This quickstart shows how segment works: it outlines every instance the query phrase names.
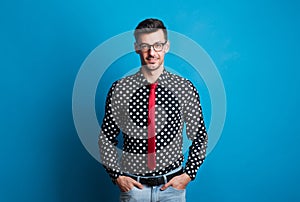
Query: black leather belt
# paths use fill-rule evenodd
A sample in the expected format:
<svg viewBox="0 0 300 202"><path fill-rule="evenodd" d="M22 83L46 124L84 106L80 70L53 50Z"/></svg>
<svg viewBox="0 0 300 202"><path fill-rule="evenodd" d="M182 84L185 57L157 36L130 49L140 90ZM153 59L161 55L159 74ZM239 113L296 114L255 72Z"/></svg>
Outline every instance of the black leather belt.
<svg viewBox="0 0 300 202"><path fill-rule="evenodd" d="M139 182L142 184L149 186L158 186L166 183L165 182L164 176L159 176L161 177L139 177ZM174 177L182 174L183 173L183 169L180 170L174 173L168 175L167 173L166 176L167 182L168 182ZM136 176L128 175L124 174L129 177L130 177L135 180L138 181L138 177Z"/></svg>

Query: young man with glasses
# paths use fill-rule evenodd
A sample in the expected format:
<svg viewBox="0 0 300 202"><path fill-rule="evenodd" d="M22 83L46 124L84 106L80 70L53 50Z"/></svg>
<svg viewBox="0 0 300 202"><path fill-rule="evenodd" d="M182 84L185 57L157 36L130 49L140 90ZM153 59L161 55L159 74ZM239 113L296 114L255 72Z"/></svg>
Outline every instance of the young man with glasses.
<svg viewBox="0 0 300 202"><path fill-rule="evenodd" d="M195 179L197 171L205 158L207 143L207 135L203 119L198 92L190 81L165 70L164 65L164 58L170 47L166 28L161 20L155 19L146 19L138 24L134 33L136 41L134 45L136 53L140 56L141 68L137 73L114 82L107 96L105 113L99 138L99 146L102 163L113 181L121 189L120 201L128 202L139 201L149 202L156 201L164 202L171 201L185 201L186 186L190 181ZM182 149L183 138L182 134L184 123L186 127L186 135L192 140L187 161L183 167L184 156ZM117 137L122 131L123 139L122 152L117 146L118 142Z"/></svg>

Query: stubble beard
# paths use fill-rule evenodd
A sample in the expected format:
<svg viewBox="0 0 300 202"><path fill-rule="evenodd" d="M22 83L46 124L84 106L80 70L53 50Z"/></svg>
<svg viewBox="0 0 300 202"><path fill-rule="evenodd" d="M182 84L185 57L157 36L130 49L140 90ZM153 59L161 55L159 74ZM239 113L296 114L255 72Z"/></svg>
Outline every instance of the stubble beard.
<svg viewBox="0 0 300 202"><path fill-rule="evenodd" d="M163 67L163 62L156 64L143 64L142 68L143 67L147 72L153 72L158 70L165 67Z"/></svg>

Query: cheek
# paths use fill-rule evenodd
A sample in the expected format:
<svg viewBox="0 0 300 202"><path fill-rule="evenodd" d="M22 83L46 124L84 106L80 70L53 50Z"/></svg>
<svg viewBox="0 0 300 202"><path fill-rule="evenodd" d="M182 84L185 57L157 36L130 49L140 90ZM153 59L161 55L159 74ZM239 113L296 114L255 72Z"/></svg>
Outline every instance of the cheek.
<svg viewBox="0 0 300 202"><path fill-rule="evenodd" d="M163 54L159 54L159 58L162 59L164 59L164 55L166 54L161 53Z"/></svg>
<svg viewBox="0 0 300 202"><path fill-rule="evenodd" d="M144 61L146 59L146 55L142 53L139 53L139 56L142 61Z"/></svg>
<svg viewBox="0 0 300 202"><path fill-rule="evenodd" d="M140 54L142 58L147 58L148 54L146 53L142 53Z"/></svg>

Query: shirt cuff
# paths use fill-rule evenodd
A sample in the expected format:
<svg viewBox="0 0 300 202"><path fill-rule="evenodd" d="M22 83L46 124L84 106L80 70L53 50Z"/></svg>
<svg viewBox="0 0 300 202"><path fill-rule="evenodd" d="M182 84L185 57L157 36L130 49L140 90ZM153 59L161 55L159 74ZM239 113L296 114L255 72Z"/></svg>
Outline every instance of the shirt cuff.
<svg viewBox="0 0 300 202"><path fill-rule="evenodd" d="M196 171L188 168L185 168L184 172L191 178L191 182L192 181L196 178Z"/></svg>

